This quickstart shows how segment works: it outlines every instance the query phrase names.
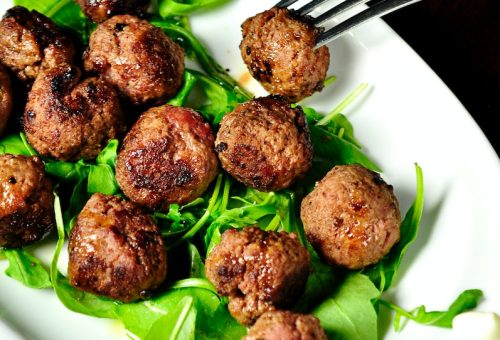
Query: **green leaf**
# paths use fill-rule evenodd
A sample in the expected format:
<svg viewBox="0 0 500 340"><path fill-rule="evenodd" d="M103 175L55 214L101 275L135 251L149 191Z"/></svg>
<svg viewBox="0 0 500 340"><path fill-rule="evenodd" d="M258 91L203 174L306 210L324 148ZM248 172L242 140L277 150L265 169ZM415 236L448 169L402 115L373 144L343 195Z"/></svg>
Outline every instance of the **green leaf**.
<svg viewBox="0 0 500 340"><path fill-rule="evenodd" d="M145 338L146 340L165 339L173 340L178 339L195 339L196 317L197 311L194 305L194 299L190 296L184 296L178 303L173 310L153 323L150 331Z"/></svg>
<svg viewBox="0 0 500 340"><path fill-rule="evenodd" d="M115 176L113 169L107 164L99 164L97 165L91 165L89 174L88 179L88 183L87 190L89 194L96 193L100 193L110 195L116 194L120 190L117 182Z"/></svg>
<svg viewBox="0 0 500 340"><path fill-rule="evenodd" d="M452 323L455 316L475 308L483 296L483 291L476 289L466 290L459 295L446 311L435 311L427 312L425 306L420 306L408 312L401 308L384 300L379 300L382 305L397 312L394 325L396 331L401 330L400 321L401 317L410 319L420 324L429 325L445 328L452 328Z"/></svg>
<svg viewBox="0 0 500 340"><path fill-rule="evenodd" d="M14 134L5 137L0 140L0 154L6 154L32 156L32 149L27 147L20 134Z"/></svg>
<svg viewBox="0 0 500 340"><path fill-rule="evenodd" d="M366 273L382 293L393 285L402 260L407 250L415 240L417 236L424 206L424 182L422 169L415 163L416 175L416 196L413 204L406 214L402 222L400 232L401 236L400 240L380 262L364 270L365 275Z"/></svg>
<svg viewBox="0 0 500 340"><path fill-rule="evenodd" d="M20 282L30 288L40 289L52 287L48 271L43 266L40 260L33 256L23 249L5 249L4 254L9 262L9 266L5 272L6 275Z"/></svg>
<svg viewBox="0 0 500 340"><path fill-rule="evenodd" d="M313 310L312 314L320 319L321 324L327 334L329 339L351 339L355 340L359 339L368 340L377 340L377 314L372 304L372 300L378 297L380 293L367 276L357 273L348 276L336 291Z"/></svg>
<svg viewBox="0 0 500 340"><path fill-rule="evenodd" d="M54 161L50 160L45 162L45 169L46 173L64 181L70 181L77 182L88 176L90 171L90 165L86 164L83 160L74 163L62 161Z"/></svg>
<svg viewBox="0 0 500 340"><path fill-rule="evenodd" d="M64 221L64 230L68 236L76 220L77 216L81 211L90 197L87 191L87 177L80 180L74 187L70 199L70 203L68 209L63 213Z"/></svg>
<svg viewBox="0 0 500 340"><path fill-rule="evenodd" d="M96 163L99 164L104 164L108 165L113 169L115 168L119 143L120 142L116 139L111 139L105 147L99 154L96 159Z"/></svg>
<svg viewBox="0 0 500 340"><path fill-rule="evenodd" d="M355 145L320 127L314 126L310 126L311 138L314 148L316 161L326 164L331 169L334 165L359 164L374 171L381 172L380 168L372 161Z"/></svg>
<svg viewBox="0 0 500 340"><path fill-rule="evenodd" d="M196 83L197 77L192 73L188 70L185 70L183 76L183 84L181 88L175 96L166 103L175 106L184 106L192 89Z"/></svg>
<svg viewBox="0 0 500 340"><path fill-rule="evenodd" d="M162 17L169 17L182 15L186 15L198 10L216 6L231 1L229 0L189 0L185 1L177 0L161 0L158 2L159 12Z"/></svg>

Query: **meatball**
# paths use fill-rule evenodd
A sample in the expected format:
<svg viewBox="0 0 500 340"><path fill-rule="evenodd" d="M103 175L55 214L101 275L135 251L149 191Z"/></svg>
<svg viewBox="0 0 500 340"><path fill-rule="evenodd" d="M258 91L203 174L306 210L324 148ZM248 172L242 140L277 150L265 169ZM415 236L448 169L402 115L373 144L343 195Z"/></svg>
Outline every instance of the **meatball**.
<svg viewBox="0 0 500 340"><path fill-rule="evenodd" d="M319 320L314 316L295 313L288 311L271 311L263 314L257 321L254 326L249 329L248 334L243 340L327 340L327 337L323 329L321 328Z"/></svg>
<svg viewBox="0 0 500 340"><path fill-rule="evenodd" d="M70 234L68 248L69 253L68 274L71 285L82 290L120 300L124 302L129 302L142 298L147 298L152 290L156 289L165 279L167 271L167 258L166 251L159 229L155 224L151 216L146 214L136 205L116 197L95 193L89 200L77 218L76 223Z"/></svg>
<svg viewBox="0 0 500 340"><path fill-rule="evenodd" d="M300 107L292 108L289 102L279 97L263 97L251 101L239 106L232 112L223 117L217 137L215 149L224 169L239 181L258 190L269 191L280 190L289 187L298 178L302 177L309 169L312 163L313 151L308 128L304 114Z"/></svg>
<svg viewBox="0 0 500 340"><path fill-rule="evenodd" d="M149 6L150 0L75 0L81 8L87 17L88 17L95 22L100 23L118 14L133 14L143 16Z"/></svg>
<svg viewBox="0 0 500 340"><path fill-rule="evenodd" d="M119 185L128 198L137 203L152 208L168 209L168 205L172 203L185 204L200 196L207 188L217 174L218 168L217 158L213 148L214 136L208 124L203 121L199 114L191 109L165 105L160 107L153 108L142 114L125 138L117 159L116 176Z"/></svg>
<svg viewBox="0 0 500 340"><path fill-rule="evenodd" d="M118 15L100 24L90 37L89 46L84 56L84 63L86 71L94 71L98 73L109 83L115 86L121 94L134 104L138 105L148 103L159 103L175 95L182 84L184 65L184 52L182 48L165 35L161 29L153 26L148 22L129 15Z"/></svg>
<svg viewBox="0 0 500 340"><path fill-rule="evenodd" d="M398 202L393 192L392 186L386 184L379 174L358 165L335 166L317 185L313 191L303 199L301 206L301 217L307 237L313 246L322 256L325 260L334 265L344 266L351 269L359 269L379 261L399 239L401 219Z"/></svg>
<svg viewBox="0 0 500 340"><path fill-rule="evenodd" d="M286 308L291 306L303 291L310 271L310 259L308 251L298 241L296 235L283 232L264 231L256 227L248 227L241 230L231 229L224 232L220 244L215 247L206 259L206 276L214 285L220 294L229 297L229 311L234 318L241 323L247 325L253 324L257 318L267 311L273 310L277 308Z"/></svg>
<svg viewBox="0 0 500 340"><path fill-rule="evenodd" d="M30 83L36 78L40 71L54 67L63 63L71 63L75 52L71 39L55 24L50 19L34 10L30 12L24 7L17 6L8 10L0 23L0 62L14 73L22 81Z"/></svg>
<svg viewBox="0 0 500 340"><path fill-rule="evenodd" d="M29 142L41 155L63 160L91 159L96 157L109 140L118 136L124 129L123 117L120 107L118 96L113 88L98 78L89 78L80 82L81 73L78 68L68 65L64 65L42 72L34 83L25 109L23 122L26 135Z"/></svg>
<svg viewBox="0 0 500 340"><path fill-rule="evenodd" d="M36 157L18 156L6 154L0 156L0 247L18 248L40 240L54 228L54 218L52 184L49 178L45 175L44 166L40 158Z"/></svg>
<svg viewBox="0 0 500 340"><path fill-rule="evenodd" d="M248 19L242 24L243 37L240 47L242 58L253 77L257 79L266 90L273 94L285 96L295 103L304 98L323 88L330 60L329 49L325 46L315 49L316 40L320 32L318 28L308 23L306 19L285 8L279 8L275 7Z"/></svg>
<svg viewBox="0 0 500 340"><path fill-rule="evenodd" d="M13 100L13 95L11 87L10 79L5 69L0 65L0 134L1 134L7 123L9 117L12 110Z"/></svg>

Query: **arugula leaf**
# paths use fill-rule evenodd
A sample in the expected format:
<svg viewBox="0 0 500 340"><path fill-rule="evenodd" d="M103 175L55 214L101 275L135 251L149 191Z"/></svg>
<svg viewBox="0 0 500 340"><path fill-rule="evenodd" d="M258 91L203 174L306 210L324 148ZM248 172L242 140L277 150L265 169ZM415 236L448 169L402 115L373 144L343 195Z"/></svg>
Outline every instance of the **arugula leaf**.
<svg viewBox="0 0 500 340"><path fill-rule="evenodd" d="M185 70L183 76L183 84L181 88L174 97L166 103L175 106L184 106L192 89L197 81L197 77L193 73L188 70Z"/></svg>
<svg viewBox="0 0 500 340"><path fill-rule="evenodd" d="M172 340L179 339L195 339L195 334L197 310L195 307L193 297L189 296L185 296L176 305L173 310L153 323L149 332L145 338L145 340L163 339L168 339Z"/></svg>
<svg viewBox="0 0 500 340"><path fill-rule="evenodd" d="M381 172L380 168L373 162L355 145L320 127L314 126L310 126L311 138L314 148L316 161L326 164L331 169L334 165L359 164L374 171Z"/></svg>
<svg viewBox="0 0 500 340"><path fill-rule="evenodd" d="M115 176L113 169L107 164L98 164L96 165L90 165L90 171L88 177L88 183L87 190L89 194L96 193L100 193L110 195L116 194L120 190L117 182Z"/></svg>
<svg viewBox="0 0 500 340"><path fill-rule="evenodd" d="M5 272L6 275L20 282L30 288L40 289L52 287L50 280L48 271L43 266L40 260L33 256L23 249L4 249L3 253L9 262L9 266Z"/></svg>
<svg viewBox="0 0 500 340"><path fill-rule="evenodd" d="M88 177L90 170L90 165L86 164L83 160L74 163L63 161L49 160L45 162L45 172L63 181L77 182L84 178Z"/></svg>
<svg viewBox="0 0 500 340"><path fill-rule="evenodd" d="M395 311L396 315L394 322L394 327L396 331L401 330L401 318L407 318L420 324L429 325L445 328L452 328L452 323L455 316L475 308L480 300L483 296L483 291L476 289L471 290L466 290L459 295L446 311L435 311L427 312L425 306L420 306L409 312L391 303L381 299L379 302L384 306Z"/></svg>
<svg viewBox="0 0 500 340"><path fill-rule="evenodd" d="M371 301L379 296L380 293L367 276L359 273L353 273L347 277L338 289L313 310L312 314L320 319L321 324L327 334L329 339L365 339L363 340L377 339L377 314Z"/></svg>
<svg viewBox="0 0 500 340"><path fill-rule="evenodd" d="M24 142L22 134L16 134L10 135L5 137L0 140L0 155L3 154L21 155L30 156L32 155L32 149L28 148L26 143Z"/></svg>
<svg viewBox="0 0 500 340"><path fill-rule="evenodd" d="M401 262L410 245L414 242L417 236L424 206L424 182L422 169L415 163L416 175L416 195L415 200L402 222L400 231L401 239L382 260L373 266L364 270L365 275L366 273L382 293L393 285Z"/></svg>
<svg viewBox="0 0 500 340"><path fill-rule="evenodd" d="M182 15L186 15L198 10L219 5L227 2L231 0L190 0L186 1L178 0L160 0L158 3L159 13L163 18Z"/></svg>
<svg viewBox="0 0 500 340"><path fill-rule="evenodd" d="M118 150L119 142L117 139L113 139L108 142L108 143L101 151L98 155L96 159L96 164L108 165L113 169L115 169Z"/></svg>
<svg viewBox="0 0 500 340"><path fill-rule="evenodd" d="M64 230L68 236L73 226L76 221L77 216L83 208L90 197L87 191L87 182L88 178L86 177L80 180L74 187L70 198L70 202L69 206L63 215L64 219Z"/></svg>

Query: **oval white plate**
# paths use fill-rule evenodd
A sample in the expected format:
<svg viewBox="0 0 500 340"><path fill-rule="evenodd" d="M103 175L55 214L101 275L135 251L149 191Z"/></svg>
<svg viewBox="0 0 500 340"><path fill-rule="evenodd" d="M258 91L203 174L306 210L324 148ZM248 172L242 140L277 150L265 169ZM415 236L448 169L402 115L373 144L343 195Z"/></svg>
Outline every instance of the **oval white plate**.
<svg viewBox="0 0 500 340"><path fill-rule="evenodd" d="M500 312L500 271L497 263L500 258L500 223L496 214L499 205L500 179L500 161L482 133L470 116L450 91L423 61L381 20L375 20L331 43L332 59L329 73L338 76L338 81L302 104L327 112L362 81L371 84L370 92L345 112L353 122L356 134L370 156L382 166L386 178L395 188L403 213L407 210L414 196L414 162L418 162L424 170L426 190L426 203L420 234L404 260L396 288L389 291L386 298L408 309L424 304L431 310L445 309L461 291L470 288L484 289L485 297L478 310ZM96 319L68 311L50 290L40 291L25 288L2 273L6 266L5 261L0 261L0 317L7 325L0 324L0 338L13 338L12 331L27 339L127 339L118 322ZM246 72L239 55L240 25L245 18L272 6L276 1L250 1L236 0L222 8L193 16L193 30L208 46L214 57L239 80ZM442 339L450 336L450 331L416 325L410 322L401 333L394 334L387 321L381 328L387 339ZM1 2L0 14L6 10L10 4ZM249 87L259 88L253 81Z"/></svg>

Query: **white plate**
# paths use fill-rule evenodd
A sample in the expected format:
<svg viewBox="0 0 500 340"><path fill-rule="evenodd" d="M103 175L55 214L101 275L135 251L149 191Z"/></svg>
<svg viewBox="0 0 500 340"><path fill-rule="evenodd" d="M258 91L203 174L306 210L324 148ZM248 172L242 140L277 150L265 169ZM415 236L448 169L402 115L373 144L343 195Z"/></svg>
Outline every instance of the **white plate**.
<svg viewBox="0 0 500 340"><path fill-rule="evenodd" d="M375 20L330 44L333 58L329 73L339 77L336 83L308 100L303 104L327 111L360 83L367 82L372 86L368 94L345 112L353 122L356 134L368 153L384 168L386 179L394 185L402 210L406 211L413 199L415 178L413 163L418 162L424 170L426 190L426 203L420 234L404 260L397 286L388 293L387 298L408 309L424 304L431 310L445 309L461 291L470 288L484 289L485 297L478 310L500 312L500 274L498 263L500 256L500 223L496 214L499 206L500 178L500 161L479 128L456 98L424 62L381 20ZM68 311L57 299L53 292L28 289L0 274L0 317L7 321L9 328L30 339L126 339L125 335L118 323L84 316ZM223 8L194 16L192 21L195 33L206 43L216 59L238 79L246 72L239 55L240 25L245 18L269 7L276 1L250 1L236 0ZM386 339L442 339L450 335L449 331L417 325L410 322L401 333L395 334L389 329ZM0 338L12 339L9 332L0 325ZM2 1L0 7L1 14L9 5ZM5 261L0 261L0 273L6 266Z"/></svg>

